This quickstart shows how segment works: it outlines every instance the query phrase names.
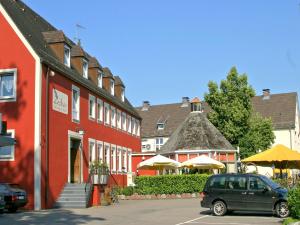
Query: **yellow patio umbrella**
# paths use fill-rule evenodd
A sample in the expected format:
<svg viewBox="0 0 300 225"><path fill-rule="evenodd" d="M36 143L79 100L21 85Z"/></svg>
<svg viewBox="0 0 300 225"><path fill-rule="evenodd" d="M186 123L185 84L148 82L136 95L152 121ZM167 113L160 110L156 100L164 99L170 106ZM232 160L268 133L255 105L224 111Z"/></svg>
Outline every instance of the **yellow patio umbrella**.
<svg viewBox="0 0 300 225"><path fill-rule="evenodd" d="M225 168L225 165L222 163L209 157L205 155L201 155L201 156L196 157L186 161L182 163L180 167L196 168L201 169L220 169Z"/></svg>
<svg viewBox="0 0 300 225"><path fill-rule="evenodd" d="M255 163L256 165L267 166L274 166L275 168L284 169L300 169L300 153L294 150L292 150L285 146L281 144L279 144L267 150L252 156L242 160L240 160L244 163L250 163L248 162Z"/></svg>
<svg viewBox="0 0 300 225"><path fill-rule="evenodd" d="M175 169L179 167L180 165L180 163L176 161L169 158L165 157L161 155L157 155L140 163L137 166L138 169L150 170L154 170L171 169Z"/></svg>

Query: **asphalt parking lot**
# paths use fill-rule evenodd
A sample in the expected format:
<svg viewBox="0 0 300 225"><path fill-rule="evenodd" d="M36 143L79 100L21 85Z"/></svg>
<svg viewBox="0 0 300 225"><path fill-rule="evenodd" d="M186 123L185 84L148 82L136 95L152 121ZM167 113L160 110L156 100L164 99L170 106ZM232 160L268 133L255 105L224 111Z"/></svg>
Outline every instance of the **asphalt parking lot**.
<svg viewBox="0 0 300 225"><path fill-rule="evenodd" d="M186 225L193 224L222 225L248 225L252 224L263 225L277 225L282 223L282 219L272 216L272 214L244 213L234 213L221 217L212 216L208 210L199 207L199 199L183 199L179 200L152 200L122 201L118 204L104 207L96 207L85 209L70 209L48 210L36 212L20 212L12 214L6 213L0 215L0 225L17 225L21 224L32 225L36 225L41 224L46 225L55 224L74 225L85 224L92 225L96 224L111 225Z"/></svg>

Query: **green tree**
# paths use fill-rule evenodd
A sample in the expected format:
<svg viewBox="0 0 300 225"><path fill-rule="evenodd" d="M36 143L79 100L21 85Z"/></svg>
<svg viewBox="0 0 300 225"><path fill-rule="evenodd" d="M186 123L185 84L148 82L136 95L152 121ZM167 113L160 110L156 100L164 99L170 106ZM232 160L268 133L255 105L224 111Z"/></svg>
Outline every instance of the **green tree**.
<svg viewBox="0 0 300 225"><path fill-rule="evenodd" d="M257 124L262 123L267 127L268 124L272 128L272 124L270 120L267 120L261 117L256 116L252 118L252 104L251 100L255 95L255 91L248 83L248 79L246 74L238 74L237 68L233 67L229 72L226 80L222 80L219 87L216 82L210 81L208 85L209 92L205 94L205 100L213 110L208 115L208 119L214 124L233 146L238 147L241 143L241 155L249 155L247 152L253 153L253 148L264 150L274 141L274 135L272 129L266 131L270 133L264 137L262 137L257 134L258 129L261 133L264 127L258 127ZM251 139L249 140L245 139L247 135ZM247 141L251 141L251 143L246 143ZM255 146L250 149L249 146ZM260 140L260 138L265 140ZM269 143L268 145L264 143Z"/></svg>

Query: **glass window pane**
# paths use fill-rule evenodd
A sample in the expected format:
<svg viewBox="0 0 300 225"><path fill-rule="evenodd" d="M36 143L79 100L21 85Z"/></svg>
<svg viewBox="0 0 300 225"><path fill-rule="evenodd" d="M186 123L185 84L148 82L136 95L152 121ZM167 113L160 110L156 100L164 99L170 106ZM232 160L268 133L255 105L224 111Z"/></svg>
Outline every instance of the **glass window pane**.
<svg viewBox="0 0 300 225"><path fill-rule="evenodd" d="M0 88L0 96L5 97L9 97L14 96L14 74L12 73L9 73L1 75L0 79L1 83Z"/></svg>

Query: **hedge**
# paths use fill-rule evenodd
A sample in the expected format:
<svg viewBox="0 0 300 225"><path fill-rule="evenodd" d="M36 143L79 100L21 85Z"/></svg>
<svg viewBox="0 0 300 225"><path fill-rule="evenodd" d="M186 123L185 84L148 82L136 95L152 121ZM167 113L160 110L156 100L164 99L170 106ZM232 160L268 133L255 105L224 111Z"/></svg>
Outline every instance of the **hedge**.
<svg viewBox="0 0 300 225"><path fill-rule="evenodd" d="M296 188L290 189L288 195L288 203L290 211L290 216L296 219L300 219L300 186L299 186Z"/></svg>
<svg viewBox="0 0 300 225"><path fill-rule="evenodd" d="M142 176L136 177L135 182L135 191L139 194L145 195L152 194L173 194L192 193L196 193L202 191L207 180L210 175L202 174L191 174L189 175L171 175L149 176Z"/></svg>

